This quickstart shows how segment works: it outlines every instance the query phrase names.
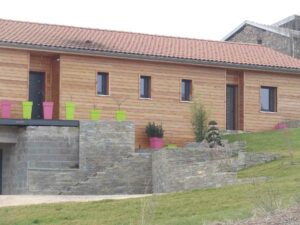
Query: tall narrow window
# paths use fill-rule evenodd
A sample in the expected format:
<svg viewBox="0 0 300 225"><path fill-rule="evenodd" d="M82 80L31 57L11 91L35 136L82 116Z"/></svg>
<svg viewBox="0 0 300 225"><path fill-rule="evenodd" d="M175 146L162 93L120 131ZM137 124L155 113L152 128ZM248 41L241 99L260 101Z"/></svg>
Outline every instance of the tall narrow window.
<svg viewBox="0 0 300 225"><path fill-rule="evenodd" d="M275 87L267 87L263 86L262 88L261 86L260 96L261 94L261 111L270 112L276 112L277 110L277 88Z"/></svg>
<svg viewBox="0 0 300 225"><path fill-rule="evenodd" d="M181 82L181 100L184 101L191 101L192 93L192 80L188 80L184 79Z"/></svg>
<svg viewBox="0 0 300 225"><path fill-rule="evenodd" d="M109 87L108 89L109 83L109 74L107 73L102 72L98 72L97 77L97 94L100 95L108 95L109 93Z"/></svg>
<svg viewBox="0 0 300 225"><path fill-rule="evenodd" d="M140 76L140 98L151 98L151 77L149 76Z"/></svg>

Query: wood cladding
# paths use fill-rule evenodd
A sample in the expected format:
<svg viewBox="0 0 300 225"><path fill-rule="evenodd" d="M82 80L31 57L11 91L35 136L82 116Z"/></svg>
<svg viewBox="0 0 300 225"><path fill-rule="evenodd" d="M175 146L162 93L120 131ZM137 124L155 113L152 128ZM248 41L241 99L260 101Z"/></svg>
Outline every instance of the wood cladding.
<svg viewBox="0 0 300 225"><path fill-rule="evenodd" d="M0 49L0 95L1 99L10 100L12 104L11 112L11 116L15 118L20 118L22 115L22 109L21 102L28 99L28 79L29 57L29 53L25 51L18 51L14 50Z"/></svg>
<svg viewBox="0 0 300 225"><path fill-rule="evenodd" d="M46 77L45 94L45 100L55 102L54 118L65 119L65 103L72 100L76 105L75 119L84 120L89 118L89 111L95 106L101 110L101 120L114 120L115 112L118 108L116 101L127 99L120 107L128 112L128 120L134 121L136 125L136 147L145 147L149 145L144 130L148 122L162 123L165 130L165 144L172 143L181 145L194 139L191 122L191 102L180 102L180 84L182 79L192 80L193 100L198 99L205 105L211 119L216 120L222 130L226 126L226 84L238 85L238 129L250 131L259 131L272 129L275 124L287 119L300 119L300 75L247 71L228 70L221 68L210 68L198 66L107 58L101 57L78 56L65 54L60 55L59 61L57 54L43 54L26 51L0 49L0 98L12 101L12 118L18 118L22 116L21 102L28 99L28 75L30 71L44 72ZM270 86L277 87L278 103L278 112L272 113L260 112L260 86ZM109 73L109 96L98 96L96 89L96 76L99 71ZM139 79L140 75L151 76L151 99L140 99L139 94Z"/></svg>
<svg viewBox="0 0 300 225"><path fill-rule="evenodd" d="M170 64L132 61L117 59L107 59L103 58L62 55L60 62L61 95L60 116L63 119L65 112L64 103L71 99L76 105L76 118L85 119L89 119L89 110L92 109L94 104L103 111L100 118L114 120L114 114L117 109L117 105L114 99L119 100L126 98L126 100L120 107L128 112L128 120L133 120L136 124L136 146L148 146L148 141L145 135L144 129L148 122L154 121L162 124L165 130L165 142L181 145L186 142L192 141L194 136L192 131L191 120L191 102L180 102L180 83L181 79L187 79L192 80L193 90L193 98L199 97L206 106L210 114L211 119L215 119L223 129L225 125L224 111L225 103L224 89L225 77L224 69L218 69ZM110 79L109 84L110 96L97 96L96 91L96 76L97 72L108 72ZM151 99L139 99L139 76L144 75L151 76Z"/></svg>
<svg viewBox="0 0 300 225"><path fill-rule="evenodd" d="M244 96L245 100L244 113L244 129L251 131L259 131L272 129L276 123L281 122L285 120L291 119L300 120L300 79L299 75L263 73L264 72L253 72L247 71L244 76L244 81L245 89ZM260 112L260 90L261 86L268 86L277 87L277 112Z"/></svg>

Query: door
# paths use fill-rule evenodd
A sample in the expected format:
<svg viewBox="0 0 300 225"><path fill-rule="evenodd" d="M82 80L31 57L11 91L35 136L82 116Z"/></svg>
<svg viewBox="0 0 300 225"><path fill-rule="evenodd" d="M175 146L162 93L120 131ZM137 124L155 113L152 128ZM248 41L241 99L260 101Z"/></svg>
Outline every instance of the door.
<svg viewBox="0 0 300 225"><path fill-rule="evenodd" d="M233 85L227 85L226 92L226 129L229 130L236 130L237 128L237 86Z"/></svg>
<svg viewBox="0 0 300 225"><path fill-rule="evenodd" d="M0 194L2 194L2 149L0 149Z"/></svg>
<svg viewBox="0 0 300 225"><path fill-rule="evenodd" d="M30 72L29 81L29 101L31 101L33 102L32 111L32 119L42 119L43 117L43 104L44 98L45 74L42 72Z"/></svg>

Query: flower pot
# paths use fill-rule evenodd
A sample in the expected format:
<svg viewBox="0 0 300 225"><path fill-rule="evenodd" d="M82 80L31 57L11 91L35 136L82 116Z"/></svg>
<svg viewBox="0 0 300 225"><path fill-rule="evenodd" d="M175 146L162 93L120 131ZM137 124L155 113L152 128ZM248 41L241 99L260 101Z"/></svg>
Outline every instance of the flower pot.
<svg viewBox="0 0 300 225"><path fill-rule="evenodd" d="M157 149L163 148L164 146L163 138L155 137L150 137L149 140L150 144L150 148Z"/></svg>
<svg viewBox="0 0 300 225"><path fill-rule="evenodd" d="M119 109L116 113L116 119L118 122L125 121L127 117L126 111L120 110Z"/></svg>
<svg viewBox="0 0 300 225"><path fill-rule="evenodd" d="M52 102L43 102L43 115L44 119L52 119L53 117L53 107L54 103Z"/></svg>
<svg viewBox="0 0 300 225"><path fill-rule="evenodd" d="M26 119L31 119L32 115L32 108L33 102L29 101L24 101L22 102L23 110L23 118Z"/></svg>
<svg viewBox="0 0 300 225"><path fill-rule="evenodd" d="M94 110L96 109L90 111L90 119L94 121L96 121L100 120L100 112L102 111L98 110Z"/></svg>
<svg viewBox="0 0 300 225"><path fill-rule="evenodd" d="M10 118L11 108L11 102L7 100L2 100L1 103L1 114L2 118Z"/></svg>
<svg viewBox="0 0 300 225"><path fill-rule="evenodd" d="M288 128L288 124L287 124L283 122L276 124L273 129L275 130L286 129Z"/></svg>
<svg viewBox="0 0 300 225"><path fill-rule="evenodd" d="M177 147L177 145L175 144L167 144L167 149L176 149Z"/></svg>
<svg viewBox="0 0 300 225"><path fill-rule="evenodd" d="M66 120L74 120L75 106L75 104L71 102L67 102L65 105L66 109Z"/></svg>

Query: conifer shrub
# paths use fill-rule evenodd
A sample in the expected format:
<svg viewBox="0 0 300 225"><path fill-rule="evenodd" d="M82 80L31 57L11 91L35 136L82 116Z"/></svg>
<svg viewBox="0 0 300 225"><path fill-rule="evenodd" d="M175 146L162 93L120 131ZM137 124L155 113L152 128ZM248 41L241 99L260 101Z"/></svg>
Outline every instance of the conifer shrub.
<svg viewBox="0 0 300 225"><path fill-rule="evenodd" d="M213 120L208 123L208 128L206 136L206 141L207 141L210 148L213 148L219 146L223 146L222 142L222 138L219 130L218 125L216 121Z"/></svg>
<svg viewBox="0 0 300 225"><path fill-rule="evenodd" d="M192 124L196 142L200 142L204 140L205 138L206 133L207 129L207 121L208 119L207 112L203 104L198 100L199 101L194 101L193 105L192 106Z"/></svg>

